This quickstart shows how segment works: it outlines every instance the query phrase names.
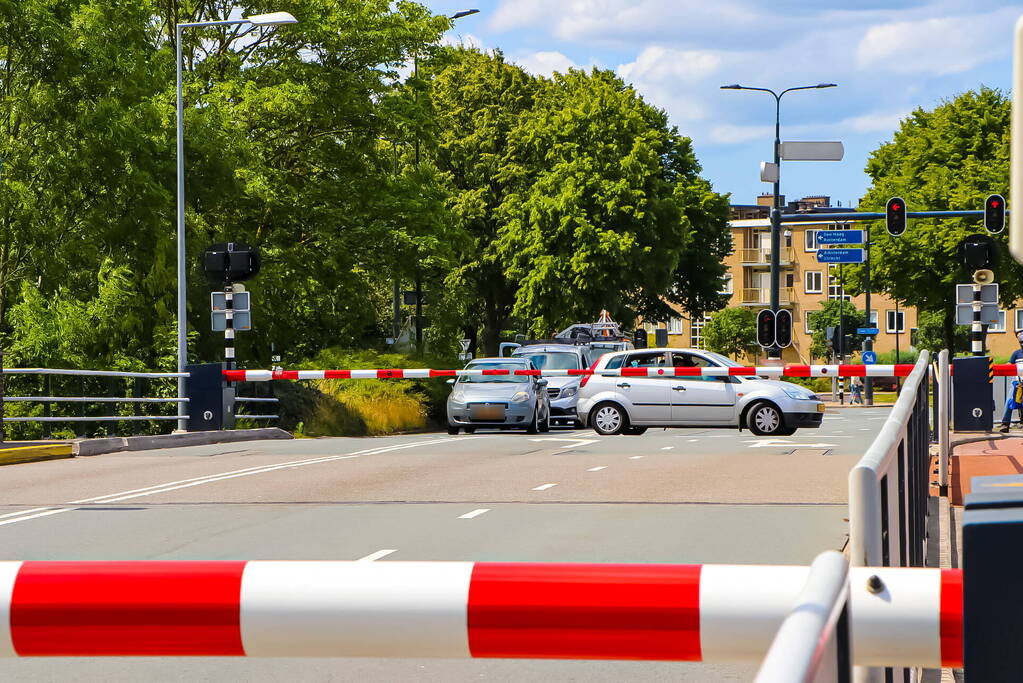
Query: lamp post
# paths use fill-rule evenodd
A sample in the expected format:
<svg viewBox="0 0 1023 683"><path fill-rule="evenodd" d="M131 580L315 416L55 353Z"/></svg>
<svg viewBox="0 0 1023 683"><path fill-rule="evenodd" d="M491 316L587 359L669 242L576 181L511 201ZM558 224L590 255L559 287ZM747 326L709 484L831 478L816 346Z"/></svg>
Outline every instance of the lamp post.
<svg viewBox="0 0 1023 683"><path fill-rule="evenodd" d="M774 154L774 162L777 174L773 183L773 201L770 215L771 225L770 300L770 309L775 312L779 309L780 265L780 244L781 222L780 187L780 100L786 93L799 90L818 89L837 87L832 83L821 83L816 85L792 87L777 93L771 89L734 84L721 86L721 89L758 91L770 93L776 99L776 112ZM776 344L767 349L767 358L772 359L781 359L781 350Z"/></svg>
<svg viewBox="0 0 1023 683"><path fill-rule="evenodd" d="M177 373L183 373L187 363L186 249L185 244L185 219L184 156L182 74L183 65L182 50L182 35L185 28L238 25L269 26L296 23L297 19L286 11L266 14L254 15L240 19L181 23L176 24L176 84L177 188ZM186 399L185 377L178 377L178 399ZM183 431L187 427L185 419L178 419L178 429ZM179 411L184 407L184 403L178 403Z"/></svg>

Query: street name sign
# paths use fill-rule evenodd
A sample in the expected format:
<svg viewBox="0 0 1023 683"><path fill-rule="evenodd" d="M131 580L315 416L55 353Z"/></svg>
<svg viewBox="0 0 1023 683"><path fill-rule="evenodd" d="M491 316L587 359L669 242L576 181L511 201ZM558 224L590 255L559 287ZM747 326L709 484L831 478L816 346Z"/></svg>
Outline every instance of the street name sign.
<svg viewBox="0 0 1023 683"><path fill-rule="evenodd" d="M865 250L861 248L830 248L817 250L817 259L819 263L862 263L865 259Z"/></svg>
<svg viewBox="0 0 1023 683"><path fill-rule="evenodd" d="M856 333L860 335L864 335L875 336L879 334L879 329L875 327L871 327L869 328L857 328Z"/></svg>
<svg viewBox="0 0 1023 683"><path fill-rule="evenodd" d="M865 241L863 230L822 230L817 232L816 238L819 244L826 245L854 245L863 244Z"/></svg>
<svg viewBox="0 0 1023 683"><path fill-rule="evenodd" d="M781 142L781 158L787 161L841 161L844 155L844 147L841 141L802 141L798 142Z"/></svg>

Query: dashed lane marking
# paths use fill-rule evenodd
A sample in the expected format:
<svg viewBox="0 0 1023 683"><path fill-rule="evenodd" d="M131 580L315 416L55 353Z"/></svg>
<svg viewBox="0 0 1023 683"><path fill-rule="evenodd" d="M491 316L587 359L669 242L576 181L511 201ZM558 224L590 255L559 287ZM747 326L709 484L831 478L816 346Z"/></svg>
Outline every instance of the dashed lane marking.
<svg viewBox="0 0 1023 683"><path fill-rule="evenodd" d="M637 456L630 456L629 460L630 459L636 460L637 459L641 459L645 456L639 455L635 455Z"/></svg>
<svg viewBox="0 0 1023 683"><path fill-rule="evenodd" d="M532 490L537 491L542 491L547 490L556 486L556 483L547 483L533 488Z"/></svg>
<svg viewBox="0 0 1023 683"><path fill-rule="evenodd" d="M607 466L595 466L597 467L590 468L586 471L591 472L596 472L607 468Z"/></svg>
<svg viewBox="0 0 1023 683"><path fill-rule="evenodd" d="M477 509L459 516L458 519L471 519L477 517L490 511L490 509Z"/></svg>
<svg viewBox="0 0 1023 683"><path fill-rule="evenodd" d="M355 562L372 562L397 552L397 549L382 549L359 559Z"/></svg>
<svg viewBox="0 0 1023 683"><path fill-rule="evenodd" d="M671 446L665 446L667 447L662 447L661 450L671 450L675 447Z"/></svg>

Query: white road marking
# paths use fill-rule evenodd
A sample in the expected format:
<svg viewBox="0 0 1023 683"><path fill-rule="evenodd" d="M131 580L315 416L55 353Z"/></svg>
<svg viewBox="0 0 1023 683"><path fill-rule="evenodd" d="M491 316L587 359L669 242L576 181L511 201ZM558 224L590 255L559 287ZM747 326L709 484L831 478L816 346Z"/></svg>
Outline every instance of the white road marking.
<svg viewBox="0 0 1023 683"><path fill-rule="evenodd" d="M596 472L607 468L607 466L598 466L596 467L590 468L586 471L591 472Z"/></svg>
<svg viewBox="0 0 1023 683"><path fill-rule="evenodd" d="M486 513L490 511L490 509L477 509L462 515L457 518L461 519L471 519Z"/></svg>
<svg viewBox="0 0 1023 683"><path fill-rule="evenodd" d="M642 458L645 456L639 455L635 456L632 456L628 459L633 459L633 460Z"/></svg>
<svg viewBox="0 0 1023 683"><path fill-rule="evenodd" d="M742 442L749 444L748 448L754 448L775 447L794 444L794 442L781 439L761 439L759 440L750 441L748 440Z"/></svg>
<svg viewBox="0 0 1023 683"><path fill-rule="evenodd" d="M397 549L382 549L354 561L358 562L372 562L397 552Z"/></svg>
<svg viewBox="0 0 1023 683"><path fill-rule="evenodd" d="M556 483L548 483L533 488L532 490L537 491L543 491L551 488L557 485Z"/></svg>
<svg viewBox="0 0 1023 683"><path fill-rule="evenodd" d="M566 442L572 444L566 448L563 447L560 452L566 450L570 450L594 443L598 443L598 439L580 439L558 438L535 438L529 440L535 442Z"/></svg>
<svg viewBox="0 0 1023 683"><path fill-rule="evenodd" d="M700 440L698 439L688 439L687 441L691 443L697 442Z"/></svg>
<svg viewBox="0 0 1023 683"><path fill-rule="evenodd" d="M293 469L298 467L360 457L366 455L376 455L404 449L450 442L451 438L423 441L366 449L345 455L325 456L271 465L256 466L215 474L174 481L147 487L67 502L65 505L76 505L98 503L112 503L235 478L271 472L283 469ZM1 526L71 511L73 507L35 508L2 516ZM461 437L461 441L481 437Z"/></svg>
<svg viewBox="0 0 1023 683"><path fill-rule="evenodd" d="M675 447L671 446L665 446L667 447L662 447L661 451L662 450L671 450ZM694 441L696 440L691 440Z"/></svg>

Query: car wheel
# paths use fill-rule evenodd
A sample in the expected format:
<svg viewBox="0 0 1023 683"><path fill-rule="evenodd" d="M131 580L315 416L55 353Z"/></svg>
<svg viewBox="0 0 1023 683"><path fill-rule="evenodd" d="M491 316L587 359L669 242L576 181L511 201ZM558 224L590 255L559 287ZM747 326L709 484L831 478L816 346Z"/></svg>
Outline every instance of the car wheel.
<svg viewBox="0 0 1023 683"><path fill-rule="evenodd" d="M626 413L620 406L612 403L606 403L598 406L592 413L591 422L594 429L598 434L605 435L617 435L627 428L628 420Z"/></svg>
<svg viewBox="0 0 1023 683"><path fill-rule="evenodd" d="M464 430L466 434L471 434L475 433L476 429L475 427L465 427Z"/></svg>
<svg viewBox="0 0 1023 683"><path fill-rule="evenodd" d="M460 427L448 425L448 434L451 435L457 435L459 432L459 428Z"/></svg>
<svg viewBox="0 0 1023 683"><path fill-rule="evenodd" d="M793 427L786 427L775 432L776 435L781 436L790 436L796 433L797 428Z"/></svg>
<svg viewBox="0 0 1023 683"><path fill-rule="evenodd" d="M571 423L571 427L575 429L581 429L585 428L585 424L581 421L579 420L575 420Z"/></svg>
<svg viewBox="0 0 1023 683"><path fill-rule="evenodd" d="M622 432L626 435L642 435L647 431L647 427L630 427L626 429Z"/></svg>
<svg viewBox="0 0 1023 683"><path fill-rule="evenodd" d="M528 434L537 434L539 431L539 407L537 406L534 410L533 416L531 421L526 430Z"/></svg>
<svg viewBox="0 0 1023 683"><path fill-rule="evenodd" d="M550 432L551 426L551 417L548 409L546 416L545 414L544 420L540 423L539 427L539 431L543 433Z"/></svg>
<svg viewBox="0 0 1023 683"><path fill-rule="evenodd" d="M774 405L767 403L759 403L752 408L749 412L746 420L750 430L754 435L761 436L771 436L778 435L785 427L780 411Z"/></svg>

